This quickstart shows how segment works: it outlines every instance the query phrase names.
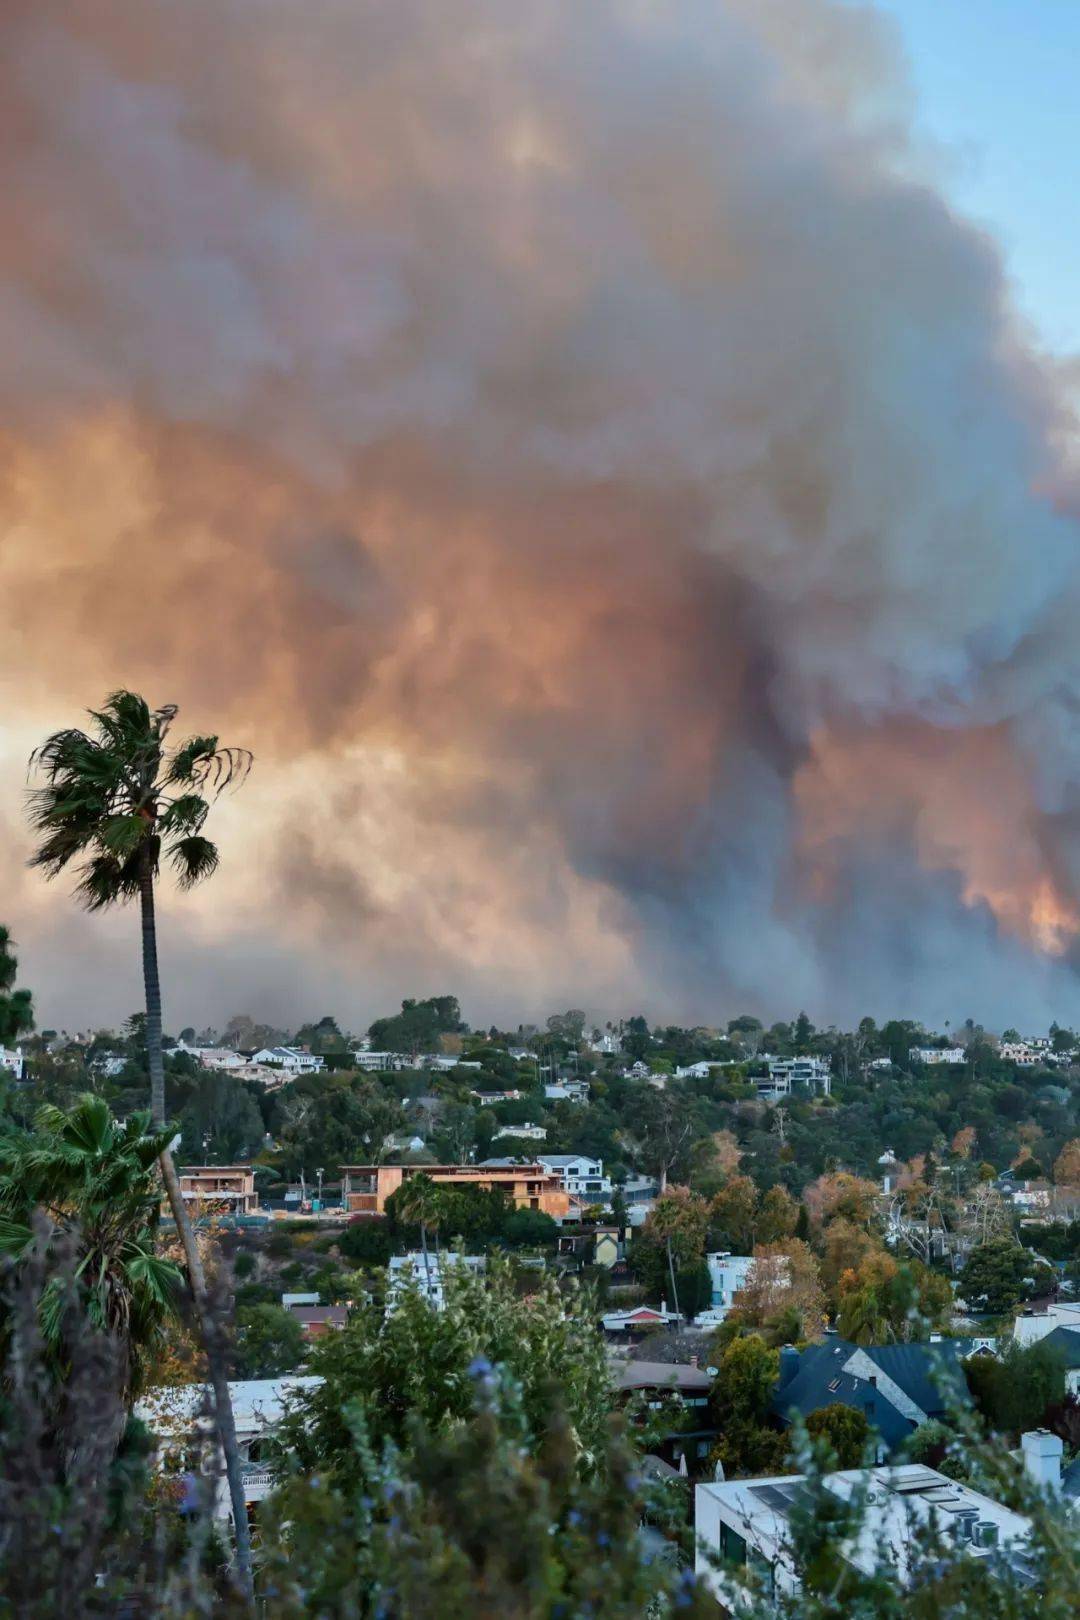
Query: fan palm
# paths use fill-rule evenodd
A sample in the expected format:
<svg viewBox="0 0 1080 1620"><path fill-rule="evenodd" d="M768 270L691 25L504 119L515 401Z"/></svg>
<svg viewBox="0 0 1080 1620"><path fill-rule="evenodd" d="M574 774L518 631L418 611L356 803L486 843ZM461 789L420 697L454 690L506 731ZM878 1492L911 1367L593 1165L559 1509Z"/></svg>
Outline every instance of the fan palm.
<svg viewBox="0 0 1080 1620"><path fill-rule="evenodd" d="M73 867L77 874L76 895L92 911L139 899L142 929L142 960L146 1005L146 1038L153 1122L164 1127L165 1111L160 980L157 960L155 886L164 859L184 890L211 876L218 864L218 849L204 834L210 798L245 776L252 762L248 751L221 746L216 735L199 735L173 745L170 735L177 711L173 704L152 710L143 697L122 689L110 695L100 710L90 711L91 730L71 728L52 733L31 757L31 767L43 780L30 794L30 819L40 838L31 862L53 878ZM159 1155L162 1176L183 1246L214 1387L214 1403L233 1507L239 1575L251 1592L250 1549L240 1463L223 1354L208 1298L204 1273L168 1146Z"/></svg>
<svg viewBox="0 0 1080 1620"><path fill-rule="evenodd" d="M416 1174L404 1179L395 1200L398 1216L406 1222L415 1222L419 1228L426 1283L430 1291L430 1264L427 1241L427 1232L438 1225L442 1211L442 1191L428 1175Z"/></svg>
<svg viewBox="0 0 1080 1620"><path fill-rule="evenodd" d="M168 1142L168 1132L151 1130L149 1115L138 1112L119 1125L102 1099L86 1094L69 1112L49 1105L35 1115L34 1130L0 1136L0 1252L19 1260L34 1243L34 1211L44 1210L57 1229L70 1233L75 1246L75 1274L91 1321L127 1350L127 1381L137 1380L167 1317L176 1310L181 1274L178 1267L155 1251L161 1197L154 1166ZM44 1298L42 1327L47 1341L55 1347L60 1342L63 1292L55 1287Z"/></svg>

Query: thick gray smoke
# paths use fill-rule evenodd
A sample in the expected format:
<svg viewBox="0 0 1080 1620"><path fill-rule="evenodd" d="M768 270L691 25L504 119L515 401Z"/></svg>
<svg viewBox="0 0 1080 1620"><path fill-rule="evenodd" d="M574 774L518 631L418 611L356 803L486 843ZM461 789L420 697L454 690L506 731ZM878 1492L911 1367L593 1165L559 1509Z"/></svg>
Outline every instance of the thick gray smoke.
<svg viewBox="0 0 1080 1620"><path fill-rule="evenodd" d="M995 246L950 213L909 133L903 66L891 29L872 10L808 0L366 0L97 0L89 7L11 0L0 23L0 414L4 681L12 698L11 783L26 737L119 682L140 685L257 749L260 770L225 824L228 877L175 938L175 973L222 1003L287 1019L317 985L356 1019L398 991L460 988L477 1015L536 1014L557 997L709 1021L746 1007L848 1018L869 1010L1005 1022L1080 1016L1071 957L1078 928L1077 532L1064 453L1071 427L1056 380L1015 327ZM11 903L51 1006L100 1004L100 983L63 939L60 896L46 912L22 885Z"/></svg>

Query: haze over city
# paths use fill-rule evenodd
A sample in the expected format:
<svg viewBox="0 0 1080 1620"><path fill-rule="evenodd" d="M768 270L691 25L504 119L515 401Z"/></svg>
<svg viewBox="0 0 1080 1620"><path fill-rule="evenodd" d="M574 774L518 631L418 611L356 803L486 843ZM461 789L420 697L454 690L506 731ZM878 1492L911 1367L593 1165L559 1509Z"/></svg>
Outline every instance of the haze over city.
<svg viewBox="0 0 1080 1620"><path fill-rule="evenodd" d="M239 1009L290 1026L331 1006L357 1027L405 995L455 991L473 1020L537 1017L560 1004L713 1024L740 1012L852 1021L868 1013L1044 1027L1080 1019L1080 745L1077 741L1078 502L1068 259L1076 227L1027 210L1002 168L1036 136L1064 215L1074 214L1076 144L1054 75L1076 41L1073 21L1048 17L1039 45L1054 69L996 112L989 96L1021 7L994 2L965 82L940 7L764 0L502 4L495 0L350 0L309 28L307 5L105 0L90 10L15 0L0 23L3 246L0 250L3 909L43 1023L116 1022L139 1004L138 964L127 918L86 918L31 871L21 801L29 749L120 684L181 706L183 724L254 750L251 780L214 812L223 868L206 891L161 905L168 1024L221 1020Z"/></svg>

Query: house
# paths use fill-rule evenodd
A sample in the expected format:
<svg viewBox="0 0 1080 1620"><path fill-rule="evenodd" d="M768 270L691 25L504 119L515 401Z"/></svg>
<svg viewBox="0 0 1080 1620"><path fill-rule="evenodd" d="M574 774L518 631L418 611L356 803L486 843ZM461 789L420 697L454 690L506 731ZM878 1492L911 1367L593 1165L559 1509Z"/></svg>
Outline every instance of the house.
<svg viewBox="0 0 1080 1620"><path fill-rule="evenodd" d="M619 1228L613 1225L587 1226L577 1231L564 1231L559 1235L557 1248L560 1255L577 1261L579 1265L592 1264L611 1270L624 1258L624 1240Z"/></svg>
<svg viewBox="0 0 1080 1620"><path fill-rule="evenodd" d="M719 1325L733 1306L735 1293L745 1286L754 1264L753 1257L736 1255L726 1251L705 1254L705 1258L712 1286L710 1317L716 1320L709 1325Z"/></svg>
<svg viewBox="0 0 1080 1620"><path fill-rule="evenodd" d="M857 1537L843 1545L843 1555L852 1566L870 1575L884 1556L894 1567L898 1584L907 1585L912 1572L910 1549L915 1531L937 1529L945 1540L964 1545L973 1557L1020 1559L1031 1532L1030 1520L975 1490L919 1463L842 1471L824 1476L821 1486L843 1501L863 1497L866 1511ZM695 1489L696 1571L726 1611L737 1612L746 1599L739 1577L749 1569L760 1577L766 1597L791 1596L800 1589L791 1549L791 1519L806 1502L806 1477L789 1475L769 1478L700 1483Z"/></svg>
<svg viewBox="0 0 1080 1620"><path fill-rule="evenodd" d="M565 1101L575 1103L583 1103L588 1101L589 1095L588 1083L582 1081L569 1080L562 1082L544 1084L544 1090L545 1100L549 1102Z"/></svg>
<svg viewBox="0 0 1080 1620"><path fill-rule="evenodd" d="M244 1067L248 1061L241 1052L227 1047L196 1047L195 1054L200 1065L205 1068L234 1071Z"/></svg>
<svg viewBox="0 0 1080 1620"><path fill-rule="evenodd" d="M992 1352L993 1339L932 1339L928 1342L861 1347L832 1334L801 1352L789 1345L781 1348L779 1381L771 1404L774 1414L787 1424L797 1412L804 1418L820 1408L839 1403L862 1411L878 1436L878 1461L882 1461L925 1420L946 1418L951 1397L968 1398L960 1363L972 1354Z"/></svg>
<svg viewBox="0 0 1080 1620"><path fill-rule="evenodd" d="M1080 1303L1059 1302L1052 1303L1044 1312L1035 1312L1030 1309L1022 1309L1013 1322L1013 1336L1017 1343L1024 1347L1054 1337L1060 1332L1070 1335L1067 1340L1057 1339L1058 1349L1072 1349L1073 1335L1080 1343Z"/></svg>
<svg viewBox="0 0 1080 1620"><path fill-rule="evenodd" d="M259 1201L254 1184L254 1168L249 1164L188 1166L177 1167L181 1194L187 1204L213 1206L232 1214L253 1214L258 1212Z"/></svg>
<svg viewBox="0 0 1080 1620"><path fill-rule="evenodd" d="M256 1064L272 1065L283 1070L292 1078L302 1075L318 1073L325 1069L325 1061L323 1057L302 1049L283 1046L268 1047L251 1054L249 1061Z"/></svg>
<svg viewBox="0 0 1080 1620"><path fill-rule="evenodd" d="M966 1062L967 1054L965 1049L961 1047L932 1048L928 1047L911 1047L908 1054L909 1061L927 1066L942 1065L960 1065Z"/></svg>
<svg viewBox="0 0 1080 1620"><path fill-rule="evenodd" d="M501 1127L493 1133L493 1140L509 1137L514 1137L520 1140L545 1141L548 1133L547 1128L536 1124L522 1124L520 1125L509 1125Z"/></svg>
<svg viewBox="0 0 1080 1620"><path fill-rule="evenodd" d="M135 1405L135 1415L144 1422L157 1441L159 1467L167 1474L186 1475L194 1483L200 1475L206 1478L213 1497L213 1516L222 1519L232 1518L229 1493L214 1434L209 1391L198 1384L154 1387ZM291 1406L303 1394L324 1382L316 1376L298 1376L264 1380L245 1380L228 1383L241 1459L245 1498L250 1507L268 1495L275 1483L268 1465L260 1457L260 1451Z"/></svg>
<svg viewBox="0 0 1080 1620"><path fill-rule="evenodd" d="M537 1154L537 1162L558 1179L567 1192L584 1198L591 1203L610 1200L612 1188L610 1179L604 1176L602 1160L585 1155L565 1154Z"/></svg>
<svg viewBox="0 0 1080 1620"><path fill-rule="evenodd" d="M622 1187L622 1193L627 1206L627 1217L630 1225L635 1227L643 1225L660 1191L659 1182L654 1178L643 1176L633 1176L627 1178Z"/></svg>
<svg viewBox="0 0 1080 1620"><path fill-rule="evenodd" d="M521 1100L525 1094L520 1089L510 1089L505 1091L471 1090L470 1094L481 1107L492 1106L503 1102Z"/></svg>
<svg viewBox="0 0 1080 1620"><path fill-rule="evenodd" d="M1046 1061L1046 1053L1035 1049L1025 1041L1018 1042L1003 1042L998 1050L1001 1058L1022 1067L1032 1067Z"/></svg>
<svg viewBox="0 0 1080 1620"><path fill-rule="evenodd" d="M571 1214L571 1200L558 1178L548 1172L538 1163L531 1161L519 1164L511 1163L489 1166L435 1164L419 1166L385 1164L341 1167L343 1205L350 1213L382 1216L385 1212L386 1201L411 1174L421 1173L437 1183L503 1188L517 1208L536 1208L560 1221Z"/></svg>
<svg viewBox="0 0 1080 1620"><path fill-rule="evenodd" d="M791 1095L794 1089L802 1087L817 1094L829 1095L831 1088L830 1064L826 1057L767 1058L768 1075L754 1079L760 1100L775 1101Z"/></svg>
<svg viewBox="0 0 1080 1620"><path fill-rule="evenodd" d="M287 1295L282 1295L282 1304L300 1325L306 1339L316 1339L331 1331L339 1331L346 1326L349 1314L348 1308L345 1304L331 1305L321 1305L317 1293L312 1301L310 1297L302 1299ZM296 1302L286 1304L291 1299Z"/></svg>
<svg viewBox="0 0 1080 1620"><path fill-rule="evenodd" d="M650 1414L673 1408L674 1423L671 1431L653 1437L649 1445L667 1465L686 1474L698 1470L713 1448L718 1432L709 1419L708 1407L712 1376L694 1361L688 1363L668 1363L632 1359L621 1356L612 1358L613 1381L619 1397L625 1403L637 1400Z"/></svg>
<svg viewBox="0 0 1080 1620"><path fill-rule="evenodd" d="M665 1300L659 1308L646 1305L639 1305L624 1311L611 1311L601 1317L601 1325L606 1333L633 1335L677 1325L682 1319L680 1313L668 1311Z"/></svg>
<svg viewBox="0 0 1080 1620"><path fill-rule="evenodd" d="M480 1273L486 1268L486 1257L461 1255L454 1252L443 1251L438 1253L414 1252L392 1257L389 1262L386 1301L386 1311L389 1315L400 1303L402 1294L410 1287L418 1289L427 1302L437 1311L445 1310L445 1287L448 1276L457 1268L467 1272Z"/></svg>
<svg viewBox="0 0 1080 1620"><path fill-rule="evenodd" d="M675 1072L676 1078L708 1079L711 1067L706 1061L699 1061L686 1066L676 1067Z"/></svg>
<svg viewBox="0 0 1080 1620"><path fill-rule="evenodd" d="M404 1054L388 1051L373 1051L368 1047L349 1053L350 1059L355 1067L366 1072L379 1071L383 1072L396 1071L417 1066L414 1059Z"/></svg>
<svg viewBox="0 0 1080 1620"><path fill-rule="evenodd" d="M21 1081L24 1076L24 1058L21 1048L9 1049L0 1044L0 1067L12 1074L16 1080Z"/></svg>

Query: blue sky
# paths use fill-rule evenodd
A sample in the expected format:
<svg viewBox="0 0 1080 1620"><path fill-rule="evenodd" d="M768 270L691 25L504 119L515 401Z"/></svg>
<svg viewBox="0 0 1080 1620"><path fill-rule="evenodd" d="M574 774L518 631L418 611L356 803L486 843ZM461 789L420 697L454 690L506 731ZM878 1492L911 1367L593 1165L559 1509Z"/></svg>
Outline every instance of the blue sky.
<svg viewBox="0 0 1080 1620"><path fill-rule="evenodd" d="M959 206L990 227L1003 246L1022 309L1036 322L1043 340L1054 350L1080 352L1080 0L880 0L882 8L896 17L902 30L919 99L921 128L949 146L954 157L947 188Z"/></svg>

